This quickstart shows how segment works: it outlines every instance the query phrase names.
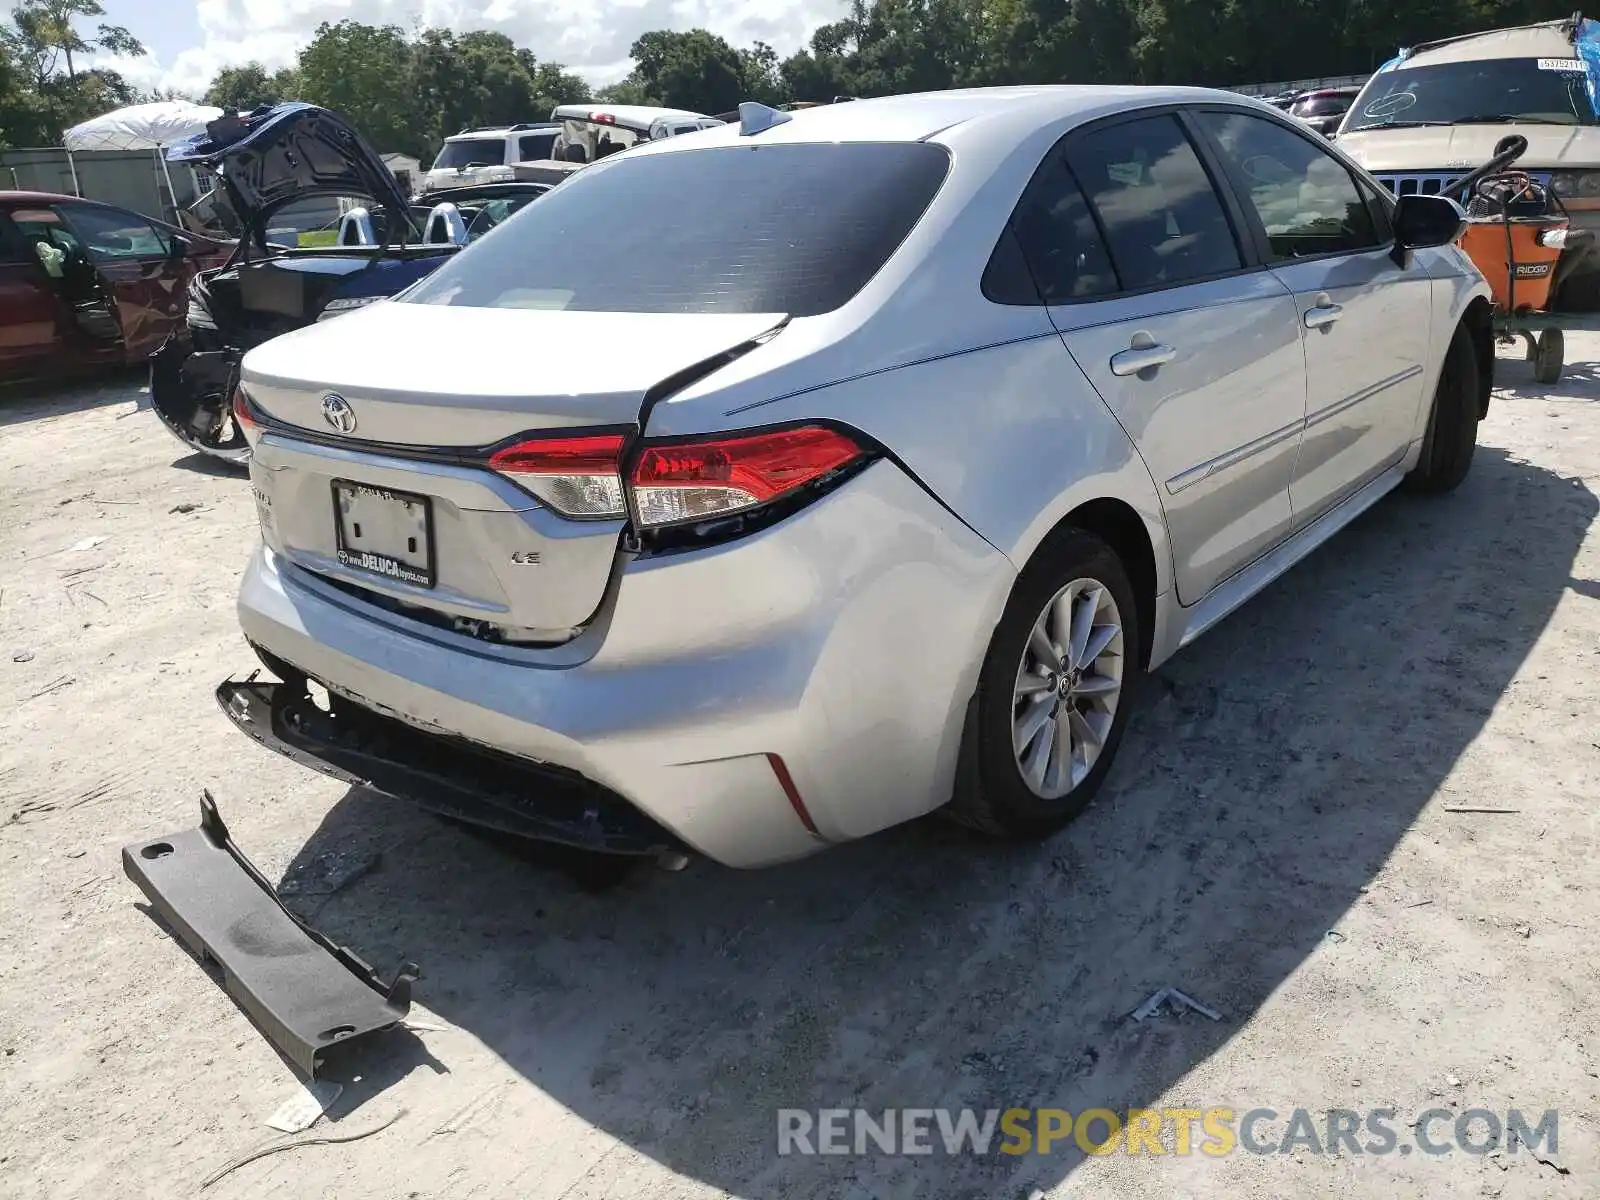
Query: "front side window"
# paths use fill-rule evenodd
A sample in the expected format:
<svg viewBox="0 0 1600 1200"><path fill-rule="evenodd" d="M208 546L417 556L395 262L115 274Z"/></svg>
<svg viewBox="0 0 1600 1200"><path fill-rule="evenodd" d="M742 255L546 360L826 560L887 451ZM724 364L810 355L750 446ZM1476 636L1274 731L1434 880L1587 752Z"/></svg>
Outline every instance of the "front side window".
<svg viewBox="0 0 1600 1200"><path fill-rule="evenodd" d="M1076 141L1068 151L1068 162L1104 226L1112 260L1124 288L1131 290L1176 285L1241 269L1243 262L1221 200L1176 117L1163 115L1098 128Z"/></svg>
<svg viewBox="0 0 1600 1200"><path fill-rule="evenodd" d="M171 245L166 236L147 220L139 215L121 210L80 205L62 205L61 211L86 248L91 258L101 262L109 262L164 258L170 253Z"/></svg>
<svg viewBox="0 0 1600 1200"><path fill-rule="evenodd" d="M1496 58L1400 68L1376 74L1357 97L1340 132L1433 125L1519 123L1591 126L1599 123L1588 96L1586 74L1581 60L1574 58Z"/></svg>
<svg viewBox="0 0 1600 1200"><path fill-rule="evenodd" d="M1367 200L1357 188L1354 178L1340 161L1308 139L1267 119L1240 113L1202 112L1197 118L1216 141L1225 160L1246 189L1246 195L1264 227L1274 262L1327 254L1361 252L1381 245Z"/></svg>
<svg viewBox="0 0 1600 1200"><path fill-rule="evenodd" d="M652 313L788 314L799 318L834 310L854 296L890 258L931 203L950 169L948 152L935 144L847 142L726 146L619 158L585 169L508 218L491 238L467 247L406 295L405 302L456 306Z"/></svg>

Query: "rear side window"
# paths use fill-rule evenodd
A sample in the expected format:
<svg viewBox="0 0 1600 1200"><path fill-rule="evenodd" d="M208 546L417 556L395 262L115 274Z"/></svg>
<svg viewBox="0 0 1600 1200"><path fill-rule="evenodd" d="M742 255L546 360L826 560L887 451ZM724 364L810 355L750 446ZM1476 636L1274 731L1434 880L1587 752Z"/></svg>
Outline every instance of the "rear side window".
<svg viewBox="0 0 1600 1200"><path fill-rule="evenodd" d="M405 296L406 302L472 307L668 313L785 313L798 318L832 311L851 299L889 259L933 200L950 169L947 152L930 143L835 143L715 147L683 152L628 155L585 169L506 221L493 238L465 249Z"/></svg>
<svg viewBox="0 0 1600 1200"><path fill-rule="evenodd" d="M1012 217L1007 239L997 249L983 280L984 294L996 303L1053 305L1118 291L1118 282L1097 225L1078 184L1067 169L1058 149L1054 149L1031 181ZM1025 270L1018 270L1010 260L1019 248Z"/></svg>
<svg viewBox="0 0 1600 1200"><path fill-rule="evenodd" d="M1124 288L1133 290L1176 285L1241 269L1244 265L1221 200L1176 117L1164 115L1099 127L1071 143L1067 160L1105 227L1111 256Z"/></svg>
<svg viewBox="0 0 1600 1200"><path fill-rule="evenodd" d="M538 161L550 159L556 138L554 130L542 133L522 136L518 143L518 161Z"/></svg>

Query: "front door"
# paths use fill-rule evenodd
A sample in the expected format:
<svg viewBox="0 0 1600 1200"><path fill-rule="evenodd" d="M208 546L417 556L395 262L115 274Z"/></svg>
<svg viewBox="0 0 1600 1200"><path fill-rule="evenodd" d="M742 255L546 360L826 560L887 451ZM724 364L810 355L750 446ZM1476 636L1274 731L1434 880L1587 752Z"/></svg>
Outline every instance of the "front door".
<svg viewBox="0 0 1600 1200"><path fill-rule="evenodd" d="M80 240L114 303L128 362L143 361L158 348L185 311L187 300L186 286L193 268L188 259L178 254L168 234L138 214L102 205L63 203L56 207Z"/></svg>
<svg viewBox="0 0 1600 1200"><path fill-rule="evenodd" d="M1308 386L1306 429L1290 491L1298 527L1310 522L1403 458L1416 428L1428 351L1431 293L1428 272L1418 263L1400 267L1392 258L1385 214L1343 163L1314 140L1270 118L1221 109L1197 114L1259 222L1263 256L1295 297L1304 351Z"/></svg>
<svg viewBox="0 0 1600 1200"><path fill-rule="evenodd" d="M1288 491L1305 411L1305 382L1294 301L1286 286L1267 270L1251 270L1223 201L1177 116L1164 113L1097 125L1068 137L1062 163L1047 163L1030 186L1038 201L1019 210L1016 227L1022 240L1047 251L1028 250L1052 317L1070 353L1133 440L1155 481L1167 518L1178 597L1189 605L1290 534L1292 513Z"/></svg>

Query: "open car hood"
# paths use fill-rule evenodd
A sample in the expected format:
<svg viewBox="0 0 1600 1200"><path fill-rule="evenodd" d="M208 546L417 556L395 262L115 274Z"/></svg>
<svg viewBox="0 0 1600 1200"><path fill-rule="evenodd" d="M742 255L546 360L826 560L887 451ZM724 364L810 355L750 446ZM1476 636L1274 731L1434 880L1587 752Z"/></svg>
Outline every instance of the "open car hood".
<svg viewBox="0 0 1600 1200"><path fill-rule="evenodd" d="M204 165L224 177L240 216L260 230L269 214L291 201L314 196L336 195L369 197L388 211L396 229L408 223L407 201L396 180L370 145L338 114L300 101L262 107L245 114L227 114L208 124L206 132L170 146L166 153L170 162Z"/></svg>

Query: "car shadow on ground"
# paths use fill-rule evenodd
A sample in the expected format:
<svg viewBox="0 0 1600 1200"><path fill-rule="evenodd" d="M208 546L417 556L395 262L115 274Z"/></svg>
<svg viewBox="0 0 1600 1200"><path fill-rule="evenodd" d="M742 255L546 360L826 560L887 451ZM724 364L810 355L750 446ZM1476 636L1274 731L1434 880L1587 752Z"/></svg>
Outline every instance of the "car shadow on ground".
<svg viewBox="0 0 1600 1200"><path fill-rule="evenodd" d="M1598 505L1580 482L1482 447L1468 483L1445 499L1390 498L1151 679L1104 792L1081 821L1043 846L997 848L928 821L768 872L736 873L698 862L679 875L650 870L599 896L407 808L354 789L332 809L285 875L325 855L383 849L382 868L319 904L317 924L373 962L421 961L418 1001L471 1034L522 1077L599 1129L670 1168L741 1197L853 1199L915 1192L945 1200L1015 1194L1059 1181L1081 1156L781 1157L775 1153L778 1108L885 1107L1140 1106L1154 1099L1231 1038L1339 922L1480 730L1571 583L1574 557ZM1131 1022L1129 1012L1162 986L1176 986L1223 1014Z"/></svg>
<svg viewBox="0 0 1600 1200"><path fill-rule="evenodd" d="M249 467L247 463L237 463L216 458L207 454L197 452L177 458L171 465L175 468L207 476L239 479L243 480L249 478Z"/></svg>
<svg viewBox="0 0 1600 1200"><path fill-rule="evenodd" d="M1577 400L1592 402L1600 399L1600 363L1569 361L1563 368L1559 382L1554 385L1540 383L1534 379L1532 364L1505 353L1497 360L1495 382L1497 390L1503 398L1557 402Z"/></svg>
<svg viewBox="0 0 1600 1200"><path fill-rule="evenodd" d="M130 402L146 408L149 400L143 393L148 381L148 369L141 366L110 370L90 377L79 376L65 379L23 382L0 382L0 428Z"/></svg>

